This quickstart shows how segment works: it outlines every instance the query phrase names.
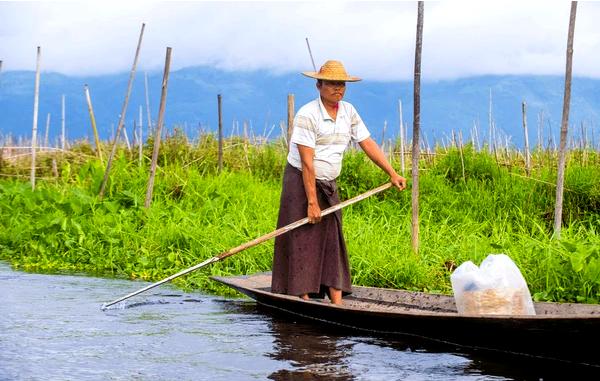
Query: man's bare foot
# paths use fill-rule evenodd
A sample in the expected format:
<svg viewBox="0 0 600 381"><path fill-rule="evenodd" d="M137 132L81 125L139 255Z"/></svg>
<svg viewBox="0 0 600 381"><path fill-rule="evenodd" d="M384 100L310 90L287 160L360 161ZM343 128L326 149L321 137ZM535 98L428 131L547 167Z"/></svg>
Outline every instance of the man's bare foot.
<svg viewBox="0 0 600 381"><path fill-rule="evenodd" d="M302 294L304 295L300 295L300 298L307 301L309 300L309 298L308 294Z"/></svg>
<svg viewBox="0 0 600 381"><path fill-rule="evenodd" d="M341 305L342 305L342 291L338 289L331 287L329 287L329 294L331 301L332 304Z"/></svg>

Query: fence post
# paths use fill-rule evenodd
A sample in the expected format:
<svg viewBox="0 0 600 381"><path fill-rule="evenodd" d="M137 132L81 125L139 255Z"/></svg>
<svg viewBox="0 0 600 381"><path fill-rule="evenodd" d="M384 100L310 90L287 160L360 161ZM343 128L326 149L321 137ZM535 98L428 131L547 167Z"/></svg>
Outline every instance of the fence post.
<svg viewBox="0 0 600 381"><path fill-rule="evenodd" d="M293 122L295 114L294 98L294 94L289 93L287 97L287 140L288 152L290 145L290 141L293 129Z"/></svg>
<svg viewBox="0 0 600 381"><path fill-rule="evenodd" d="M414 115L413 126L412 149L412 200L411 204L412 208L411 240L413 252L418 254L419 248L419 168L420 140L419 136L420 124L420 90L421 68L421 58L423 33L424 1L418 1L418 12L415 53L414 80Z"/></svg>
<svg viewBox="0 0 600 381"><path fill-rule="evenodd" d="M220 174L222 170L223 166L223 131L222 108L222 95L218 93L217 97L218 105L218 173Z"/></svg>
<svg viewBox="0 0 600 381"><path fill-rule="evenodd" d="M565 85L564 91L562 119L560 137L560 143L557 175L556 198L554 217L554 234L556 239L560 238L561 231L562 217L563 194L564 180L565 162L569 114L571 90L572 68L573 46L575 22L576 18L577 2L572 0L571 4L566 60Z"/></svg>
<svg viewBox="0 0 600 381"><path fill-rule="evenodd" d="M127 107L135 73L139 56L145 25L143 22L132 68L129 79L125 98L121 112L119 122L116 133L113 140L112 147L108 160L107 167L105 171L103 181L102 181L99 193L99 199L103 198L111 167L116 151L118 140L121 133L124 123Z"/></svg>
<svg viewBox="0 0 600 381"><path fill-rule="evenodd" d="M32 190L35 190L36 164L36 153L37 131L39 101L40 70L41 54L41 49L38 45L37 50L36 68L35 81L34 100L33 121L32 133L31 148L31 169L30 178Z"/></svg>
<svg viewBox="0 0 600 381"><path fill-rule="evenodd" d="M526 174L529 178L531 171L531 156L530 152L528 132L526 112L526 103L524 100L522 103L522 113L524 133L525 157Z"/></svg>
<svg viewBox="0 0 600 381"><path fill-rule="evenodd" d="M163 76L161 96L158 119L155 131L155 136L152 159L150 173L144 206L149 209L152 197L154 183L161 138L161 132L163 124L166 101L169 74L172 48L167 47L164 72Z"/></svg>

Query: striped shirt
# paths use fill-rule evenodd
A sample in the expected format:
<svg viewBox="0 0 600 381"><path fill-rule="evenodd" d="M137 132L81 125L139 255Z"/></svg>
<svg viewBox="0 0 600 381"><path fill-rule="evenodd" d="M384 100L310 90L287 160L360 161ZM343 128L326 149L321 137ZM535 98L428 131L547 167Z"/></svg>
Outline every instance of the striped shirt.
<svg viewBox="0 0 600 381"><path fill-rule="evenodd" d="M303 169L298 149L298 144L315 149L314 164L316 178L320 180L334 180L340 175L343 154L351 141L360 142L368 138L370 134L355 108L348 102L340 101L335 122L329 115L319 97L300 108L294 119L289 153L287 159L290 164L298 169Z"/></svg>

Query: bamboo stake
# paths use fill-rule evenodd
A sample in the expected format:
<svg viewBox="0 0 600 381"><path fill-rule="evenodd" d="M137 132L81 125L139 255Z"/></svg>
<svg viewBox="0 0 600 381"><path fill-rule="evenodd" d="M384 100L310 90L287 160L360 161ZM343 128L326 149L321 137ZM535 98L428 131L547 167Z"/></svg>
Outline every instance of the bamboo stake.
<svg viewBox="0 0 600 381"><path fill-rule="evenodd" d="M250 137L249 142L250 142L254 145L256 142L256 137L254 132L252 120L250 118L249 123L248 121L250 131L249 136Z"/></svg>
<svg viewBox="0 0 600 381"><path fill-rule="evenodd" d="M496 122L492 121L492 145L493 149L492 151L494 154L498 168L500 168L499 162L498 151L497 147L498 145L496 142L497 136L496 132L495 123Z"/></svg>
<svg viewBox="0 0 600 381"><path fill-rule="evenodd" d="M306 42L308 50L312 64L313 68L315 72L317 71L314 59L313 58L312 52L310 46L308 38L306 38Z"/></svg>
<svg viewBox="0 0 600 381"><path fill-rule="evenodd" d="M543 150L543 132L544 118L543 109L538 115L538 127L537 132L538 130L538 139L537 144L539 151Z"/></svg>
<svg viewBox="0 0 600 381"><path fill-rule="evenodd" d="M422 41L423 35L424 1L418 1L418 12L416 38L414 76L414 108L412 156L412 195L411 204L412 208L411 239L412 249L416 255L419 251L419 167L420 141L419 137L420 123L420 95L421 63Z"/></svg>
<svg viewBox="0 0 600 381"><path fill-rule="evenodd" d="M287 136L287 132L285 126L285 122L282 120L281 119L279 126L280 127L283 147L284 148L288 149L289 145L288 139Z"/></svg>
<svg viewBox="0 0 600 381"><path fill-rule="evenodd" d="M478 121L474 121L475 142L475 148L476 152L479 152L481 149L481 147L479 135L479 119L476 120Z"/></svg>
<svg viewBox="0 0 600 381"><path fill-rule="evenodd" d="M556 144L554 140L554 137L552 128L552 124L550 119L548 119L548 125L549 135L547 149L548 151L552 150L556 151Z"/></svg>
<svg viewBox="0 0 600 381"><path fill-rule="evenodd" d="M87 105L93 131L97 157L99 158L102 164L104 164L103 159L102 150L101 146L98 132L96 124L94 112L88 85L86 83L84 86L84 92L86 97Z"/></svg>
<svg viewBox="0 0 600 381"><path fill-rule="evenodd" d="M591 123L590 130L590 136L591 134L590 141L590 146L591 150L594 150L595 148L596 141L595 137L594 128L594 123L592 119Z"/></svg>
<svg viewBox="0 0 600 381"><path fill-rule="evenodd" d="M41 53L41 49L38 45L37 50L36 68L35 81L34 100L33 121L32 133L31 148L31 171L30 178L32 190L35 190L36 162L36 151L37 129L38 118L39 98L40 73Z"/></svg>
<svg viewBox="0 0 600 381"><path fill-rule="evenodd" d="M150 107L149 98L148 79L147 72L144 73L145 79L145 91L146 109L147 115L148 127L149 135L151 132L152 124Z"/></svg>
<svg viewBox="0 0 600 381"><path fill-rule="evenodd" d="M526 109L526 103L524 100L522 103L522 118L524 133L525 155L526 173L527 177L529 177L531 172L531 158L529 146L529 141L527 124Z"/></svg>
<svg viewBox="0 0 600 381"><path fill-rule="evenodd" d="M143 124L142 107L140 104L139 109L139 131L138 138L139 136L138 145L138 164L140 168L142 166L143 154Z"/></svg>
<svg viewBox="0 0 600 381"><path fill-rule="evenodd" d="M218 173L220 174L222 170L223 166L223 131L222 108L222 97L219 93L217 97L218 105Z"/></svg>
<svg viewBox="0 0 600 381"><path fill-rule="evenodd" d="M131 151L131 145L129 140L128 135L126 131L126 127L123 123L122 130L124 138L128 151L132 152Z"/></svg>
<svg viewBox="0 0 600 381"><path fill-rule="evenodd" d="M120 118L116 133L112 145L112 149L109 156L107 165L101 185L99 193L99 199L103 198L111 167L116 152L118 140L119 137L124 124L125 117L130 94L137 65L140 50L145 26L143 22L141 29L134 60L130 75L125 98L120 116Z"/></svg>
<svg viewBox="0 0 600 381"><path fill-rule="evenodd" d="M49 112L47 115L47 117L45 129L44 143L44 147L48 147L49 145L49 130L51 115Z"/></svg>
<svg viewBox="0 0 600 381"><path fill-rule="evenodd" d="M212 263L219 261L254 246L304 225L308 223L308 216L302 219L287 225L269 233L224 252L214 257L212 257L194 266L183 270L160 281L152 284L109 303L105 303L101 308L103 309L132 297L153 288L201 268ZM353 198L330 207L321 212L321 217L323 217L352 204L356 203L391 187L392 183L387 183Z"/></svg>
<svg viewBox="0 0 600 381"><path fill-rule="evenodd" d="M584 121L581 121L581 136L582 134L581 141L581 147L582 153L581 158L582 166L586 166L587 162L588 145L587 140L587 130L585 126Z"/></svg>
<svg viewBox="0 0 600 381"><path fill-rule="evenodd" d="M151 203L158 156L160 146L161 134L164 118L164 114L166 105L166 101L168 82L172 50L171 47L167 47L164 71L163 76L161 96L158 119L157 122L152 159L150 172L145 201L145 208L149 208Z"/></svg>
<svg viewBox="0 0 600 381"><path fill-rule="evenodd" d="M295 115L294 94L289 93L287 97L287 137L286 141L287 145L289 151L292 132L293 132L293 123ZM308 39L307 42L308 44Z"/></svg>
<svg viewBox="0 0 600 381"><path fill-rule="evenodd" d="M554 216L554 235L556 239L560 239L562 219L563 193L564 183L565 157L565 149L568 131L568 124L570 103L571 91L572 65L574 32L577 6L577 1L572 1L571 6L567 46L566 59L565 84L563 104L563 108L560 138L560 143L557 178L556 197L556 202Z"/></svg>
<svg viewBox="0 0 600 381"><path fill-rule="evenodd" d="M492 106L492 90L490 87L489 92L489 107L488 118L489 126L488 145L489 143L488 149L489 153L492 153L493 149L493 127Z"/></svg>
<svg viewBox="0 0 600 381"><path fill-rule="evenodd" d="M465 166L464 159L463 146L462 131L459 131L458 144L459 152L461 161L461 165L463 182L466 184Z"/></svg>
<svg viewBox="0 0 600 381"><path fill-rule="evenodd" d="M135 119L133 119L133 124L132 131L133 136L132 137L133 141L132 142L133 147L137 147L135 146L139 145L139 140L138 132L137 123Z"/></svg>
<svg viewBox="0 0 600 381"><path fill-rule="evenodd" d="M387 120L384 120L384 123L382 131L381 145L382 151L386 152L385 151L385 135L387 127Z"/></svg>
<svg viewBox="0 0 600 381"><path fill-rule="evenodd" d="M399 121L400 119L399 127L400 131L399 132L400 154L401 164L401 170L402 176L405 176L405 164L404 149L405 151L404 143L405 145L404 136L404 126L403 122L402 103L401 99L399 99Z"/></svg>
<svg viewBox="0 0 600 381"><path fill-rule="evenodd" d="M248 121L244 119L243 126L243 148L245 156L247 167L250 172L252 172L251 167L249 160L248 138Z"/></svg>
<svg viewBox="0 0 600 381"><path fill-rule="evenodd" d="M65 115L65 96L63 93L61 100L61 148L64 152L66 144L65 142L66 140Z"/></svg>

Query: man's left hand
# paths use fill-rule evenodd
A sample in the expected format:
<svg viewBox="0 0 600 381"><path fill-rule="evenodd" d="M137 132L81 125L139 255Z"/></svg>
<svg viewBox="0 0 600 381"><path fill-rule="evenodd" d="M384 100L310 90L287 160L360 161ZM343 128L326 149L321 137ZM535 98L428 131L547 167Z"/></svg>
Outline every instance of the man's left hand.
<svg viewBox="0 0 600 381"><path fill-rule="evenodd" d="M392 176L391 175L390 181L393 185L401 191L405 189L406 189L406 185L407 183L405 178L396 174Z"/></svg>

